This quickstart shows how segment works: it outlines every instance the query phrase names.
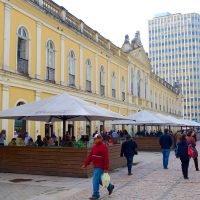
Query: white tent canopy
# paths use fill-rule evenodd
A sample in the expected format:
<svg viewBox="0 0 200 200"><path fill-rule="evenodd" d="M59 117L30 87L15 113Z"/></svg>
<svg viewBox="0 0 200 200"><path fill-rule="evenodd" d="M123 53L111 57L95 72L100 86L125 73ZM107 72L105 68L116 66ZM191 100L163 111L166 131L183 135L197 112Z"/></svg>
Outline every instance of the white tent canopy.
<svg viewBox="0 0 200 200"><path fill-rule="evenodd" d="M200 123L199 123L193 121L181 119L168 115L164 115L160 113L155 113L150 111L145 110L129 115L128 118L129 118L136 121L125 120L121 120L113 121L113 124L133 125L155 125L161 125L166 126L164 125L175 126L180 126L178 127L185 126L200 126Z"/></svg>
<svg viewBox="0 0 200 200"><path fill-rule="evenodd" d="M144 110L130 115L127 117L129 118L133 121L127 120L123 120L113 121L113 124L125 124L129 125L127 124L134 125L168 125L168 122L166 122L158 117L153 113L149 111Z"/></svg>
<svg viewBox="0 0 200 200"><path fill-rule="evenodd" d="M50 122L67 120L74 121L82 121L89 120L87 121L98 120L106 120L123 119L127 119L126 117L93 104L80 99L74 96L72 96L66 93L58 95L31 103L26 104L0 112L0 118L5 119L28 120L39 121L43 121Z"/></svg>

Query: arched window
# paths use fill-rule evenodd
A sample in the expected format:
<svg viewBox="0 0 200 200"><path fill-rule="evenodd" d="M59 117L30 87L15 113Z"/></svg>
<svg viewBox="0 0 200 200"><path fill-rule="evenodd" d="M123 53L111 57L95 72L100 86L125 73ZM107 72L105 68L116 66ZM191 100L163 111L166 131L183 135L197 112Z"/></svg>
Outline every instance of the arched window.
<svg viewBox="0 0 200 200"><path fill-rule="evenodd" d="M68 58L68 64L69 80L69 85L71 86L75 86L75 82L76 70L76 62L75 55L74 51L71 50L69 53Z"/></svg>
<svg viewBox="0 0 200 200"><path fill-rule="evenodd" d="M104 68L105 67L101 66L100 71L100 92L101 96L104 96L105 94L105 75Z"/></svg>
<svg viewBox="0 0 200 200"><path fill-rule="evenodd" d="M116 81L115 72L113 72L112 75L112 97L116 98Z"/></svg>
<svg viewBox="0 0 200 200"><path fill-rule="evenodd" d="M27 128L26 124L26 120L15 120L14 125L14 130L19 134L24 134L26 132ZM21 101L15 106L20 106L25 104L25 103Z"/></svg>
<svg viewBox="0 0 200 200"><path fill-rule="evenodd" d="M53 81L54 83L55 79L55 52L54 43L52 41L48 41L47 44L47 66L46 79L50 81Z"/></svg>
<svg viewBox="0 0 200 200"><path fill-rule="evenodd" d="M18 72L23 74L28 75L28 34L25 28L24 27L20 27L18 31L18 38L17 42L18 40L17 51L17 70Z"/></svg>
<svg viewBox="0 0 200 200"><path fill-rule="evenodd" d="M134 73L132 67L131 70L131 95L134 95Z"/></svg>
<svg viewBox="0 0 200 200"><path fill-rule="evenodd" d="M122 85L121 83L122 89L122 101L125 101L125 80L123 75L122 80Z"/></svg>
<svg viewBox="0 0 200 200"><path fill-rule="evenodd" d="M87 59L86 62L86 91L87 91L91 92L92 88L91 89L92 81L92 68L90 59Z"/></svg>
<svg viewBox="0 0 200 200"><path fill-rule="evenodd" d="M137 95L139 99L141 96L141 92L140 94L141 90L140 92L141 88L141 82L140 71L138 71L137 74Z"/></svg>

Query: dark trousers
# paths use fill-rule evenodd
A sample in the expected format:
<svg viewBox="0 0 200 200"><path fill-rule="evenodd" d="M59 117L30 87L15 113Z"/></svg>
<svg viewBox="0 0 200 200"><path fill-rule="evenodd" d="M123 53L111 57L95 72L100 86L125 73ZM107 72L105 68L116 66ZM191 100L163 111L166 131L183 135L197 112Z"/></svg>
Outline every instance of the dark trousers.
<svg viewBox="0 0 200 200"><path fill-rule="evenodd" d="M189 160L181 160L182 173L183 173L184 178L187 178L188 176L188 170L189 164Z"/></svg>
<svg viewBox="0 0 200 200"><path fill-rule="evenodd" d="M195 159L194 157L194 162L196 170L199 170L198 165L198 157L196 157Z"/></svg>
<svg viewBox="0 0 200 200"><path fill-rule="evenodd" d="M133 156L126 156L127 161L128 173L131 173L132 166L133 160Z"/></svg>

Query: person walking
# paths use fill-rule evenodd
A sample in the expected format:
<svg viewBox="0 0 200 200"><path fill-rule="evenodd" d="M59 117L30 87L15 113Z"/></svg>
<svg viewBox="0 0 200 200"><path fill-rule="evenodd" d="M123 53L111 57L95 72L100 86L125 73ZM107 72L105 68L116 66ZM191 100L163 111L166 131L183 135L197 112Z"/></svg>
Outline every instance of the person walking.
<svg viewBox="0 0 200 200"><path fill-rule="evenodd" d="M178 150L177 157L179 157L181 161L181 166L184 179L188 179L188 175L189 161L190 160L188 154L188 146L186 138L186 136L187 135L183 134L180 139L180 142L176 145L178 145Z"/></svg>
<svg viewBox="0 0 200 200"><path fill-rule="evenodd" d="M132 168L133 158L136 153L137 155L137 146L136 142L132 140L130 135L128 135L130 134L126 135L126 141L122 143L121 149L121 153L120 156L123 157L123 155L126 157L127 161L128 175L132 175Z"/></svg>
<svg viewBox="0 0 200 200"><path fill-rule="evenodd" d="M195 166L196 171L199 171L198 162L198 152L196 148L196 136L195 134L191 129L187 134L186 138L188 146L189 145L191 145L194 151L194 156L193 158Z"/></svg>
<svg viewBox="0 0 200 200"><path fill-rule="evenodd" d="M168 169L168 164L170 152L170 149L172 145L172 139L170 135L169 134L168 129L165 129L164 131L164 135L161 136L159 142L162 150L163 158L163 167L164 169Z"/></svg>
<svg viewBox="0 0 200 200"><path fill-rule="evenodd" d="M103 142L102 136L100 134L96 134L95 136L94 134L94 146L93 146L89 155L85 161L81 168L83 169L87 167L90 163L91 161L93 164L93 193L91 197L88 199L92 200L99 199L100 197L99 189L99 185L102 185L101 175L102 177L103 173L107 173L109 168L109 158L108 149L106 145ZM110 183L107 188L109 195L111 195L113 191L114 187L114 185Z"/></svg>

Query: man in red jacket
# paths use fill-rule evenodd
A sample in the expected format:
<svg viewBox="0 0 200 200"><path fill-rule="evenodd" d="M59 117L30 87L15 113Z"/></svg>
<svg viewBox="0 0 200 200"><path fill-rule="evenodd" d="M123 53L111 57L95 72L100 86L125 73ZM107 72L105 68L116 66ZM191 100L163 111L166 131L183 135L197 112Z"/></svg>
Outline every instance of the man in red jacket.
<svg viewBox="0 0 200 200"><path fill-rule="evenodd" d="M86 168L90 163L91 162L93 162L93 168L94 166L93 173L93 193L92 197L88 198L91 200L99 199L100 198L99 189L99 185L102 185L101 177L104 172L107 173L109 168L109 160L108 149L106 145L102 142L102 137L100 134L96 134L94 137L94 145L82 168ZM107 188L110 196L114 188L114 185L112 185L111 182Z"/></svg>

